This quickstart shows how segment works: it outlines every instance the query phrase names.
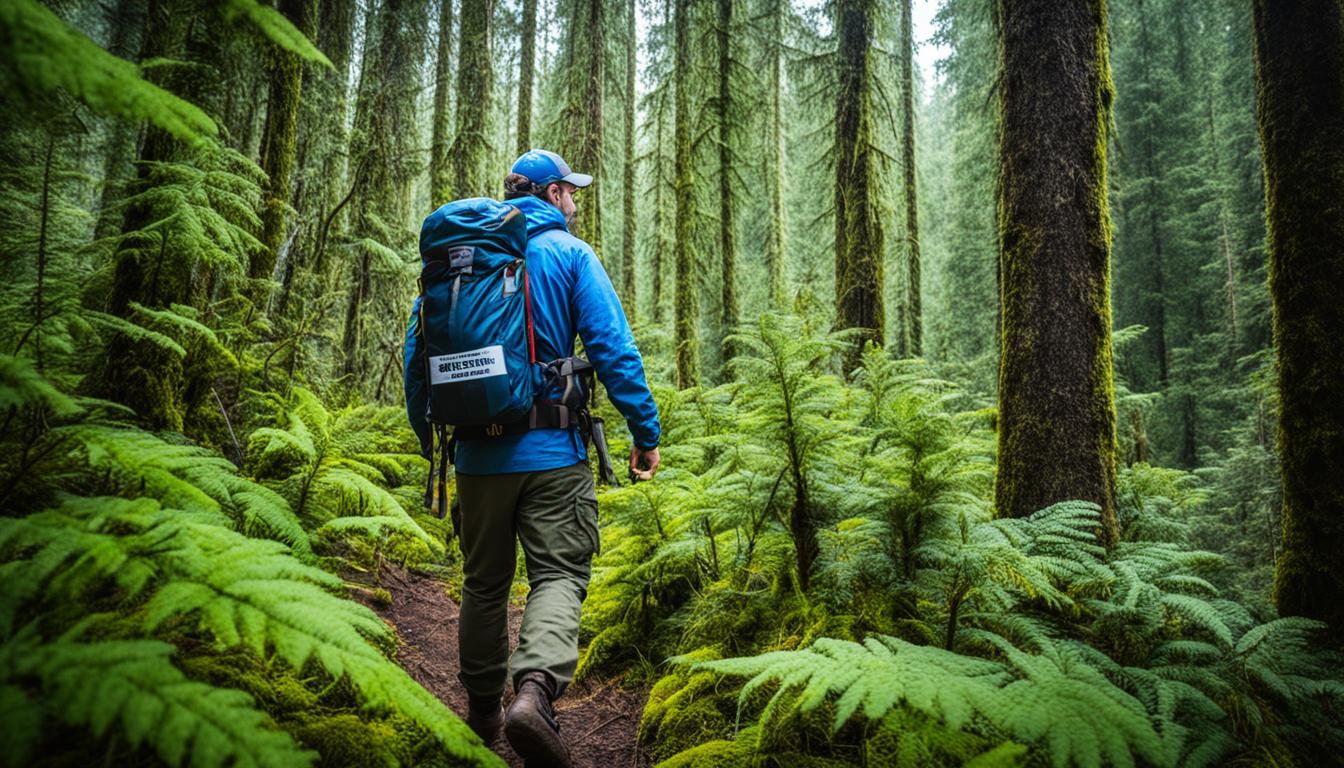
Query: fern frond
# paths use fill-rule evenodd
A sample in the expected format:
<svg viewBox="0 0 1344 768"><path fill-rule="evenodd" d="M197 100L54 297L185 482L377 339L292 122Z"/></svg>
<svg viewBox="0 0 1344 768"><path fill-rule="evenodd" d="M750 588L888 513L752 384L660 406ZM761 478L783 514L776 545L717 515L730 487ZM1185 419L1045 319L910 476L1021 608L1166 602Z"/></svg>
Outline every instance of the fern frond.
<svg viewBox="0 0 1344 768"><path fill-rule="evenodd" d="M30 641L14 643L3 655L5 671L14 676L31 676L40 679L43 710L71 724L88 727L95 736L104 737L115 722L131 746L150 745L168 765L285 767L311 765L318 755L302 748L286 733L277 729L246 693L189 680L170 662L175 649L171 644L150 640L112 640L86 643L67 640L39 644ZM10 694L5 704L29 707L19 719L31 721L41 716L33 700L22 701Z"/></svg>

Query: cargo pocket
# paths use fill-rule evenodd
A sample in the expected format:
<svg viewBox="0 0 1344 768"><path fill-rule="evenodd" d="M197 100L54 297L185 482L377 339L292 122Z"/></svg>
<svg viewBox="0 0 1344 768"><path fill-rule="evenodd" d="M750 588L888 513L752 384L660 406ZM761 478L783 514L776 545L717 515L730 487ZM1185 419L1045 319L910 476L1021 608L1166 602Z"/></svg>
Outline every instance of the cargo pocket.
<svg viewBox="0 0 1344 768"><path fill-rule="evenodd" d="M585 491L576 495L574 502L574 510L577 524L590 544L590 552L595 556L600 553L600 531L598 521L598 501L593 491Z"/></svg>

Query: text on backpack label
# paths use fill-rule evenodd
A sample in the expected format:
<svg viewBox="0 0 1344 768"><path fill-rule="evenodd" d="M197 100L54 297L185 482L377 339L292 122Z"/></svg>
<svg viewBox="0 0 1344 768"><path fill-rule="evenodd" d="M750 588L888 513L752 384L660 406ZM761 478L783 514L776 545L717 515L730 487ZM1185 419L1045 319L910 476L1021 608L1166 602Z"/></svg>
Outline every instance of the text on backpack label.
<svg viewBox="0 0 1344 768"><path fill-rule="evenodd" d="M502 345L494 345L475 350L429 358L430 380L432 385L452 383L507 374Z"/></svg>

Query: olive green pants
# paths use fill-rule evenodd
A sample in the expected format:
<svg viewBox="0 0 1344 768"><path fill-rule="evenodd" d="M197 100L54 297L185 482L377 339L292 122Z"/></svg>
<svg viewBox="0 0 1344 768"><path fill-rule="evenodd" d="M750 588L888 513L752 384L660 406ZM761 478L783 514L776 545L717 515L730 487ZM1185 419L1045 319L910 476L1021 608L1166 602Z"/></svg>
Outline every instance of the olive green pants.
<svg viewBox="0 0 1344 768"><path fill-rule="evenodd" d="M594 478L586 461L566 467L543 471L487 475L456 474L458 517L455 522L464 559L464 579L459 626L460 680L472 698L488 701L501 697L510 668L514 682L524 672L543 669L555 680L557 697L571 682L578 660L577 643L581 606L591 574L591 559L600 546ZM522 545L530 588L516 649L510 658L507 626L508 600L516 565L515 535Z"/></svg>

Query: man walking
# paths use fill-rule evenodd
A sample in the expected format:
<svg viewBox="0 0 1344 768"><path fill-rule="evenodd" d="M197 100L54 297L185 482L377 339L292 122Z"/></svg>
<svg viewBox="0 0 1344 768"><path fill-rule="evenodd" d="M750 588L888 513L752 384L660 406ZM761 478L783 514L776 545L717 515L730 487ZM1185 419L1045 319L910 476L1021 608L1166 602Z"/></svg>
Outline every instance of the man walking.
<svg viewBox="0 0 1344 768"><path fill-rule="evenodd" d="M571 681L576 667L580 609L590 577L591 557L600 549L596 494L585 445L576 426L561 428L536 428L517 434L457 441L455 458L458 516L454 516L465 562L459 633L460 679L469 696L468 724L489 744L502 728L514 750L532 766L569 766L571 762L551 706ZM628 323L608 275L590 247L567 230L576 212L574 193L592 182L591 176L572 172L559 154L535 149L518 157L505 181L505 200L524 214L527 223L526 274L537 361L572 357L577 336L608 395L627 422L635 442L629 461L633 477L651 480L659 465L659 417ZM530 587L516 651L508 655L507 601L515 570L515 535L522 545ZM422 385L416 390L408 361L408 412L423 445L429 442ZM510 672L516 694L506 715L501 708L502 694ZM413 311L406 360L411 360L418 311Z"/></svg>

